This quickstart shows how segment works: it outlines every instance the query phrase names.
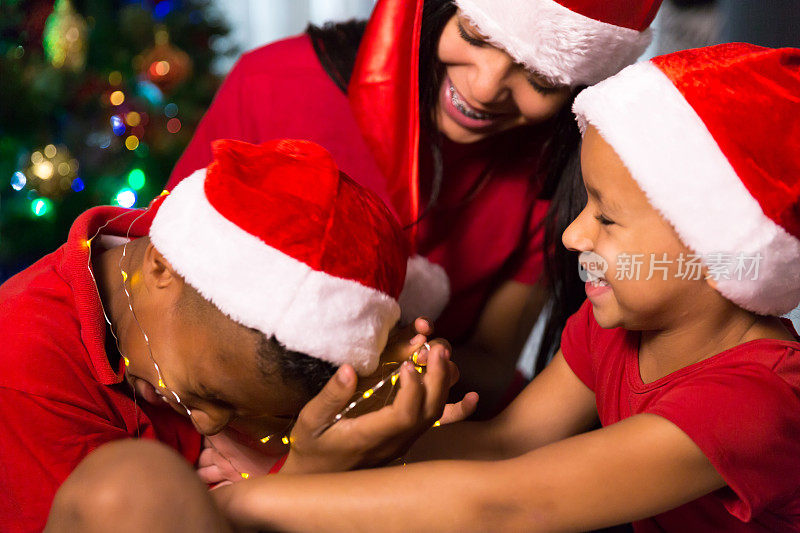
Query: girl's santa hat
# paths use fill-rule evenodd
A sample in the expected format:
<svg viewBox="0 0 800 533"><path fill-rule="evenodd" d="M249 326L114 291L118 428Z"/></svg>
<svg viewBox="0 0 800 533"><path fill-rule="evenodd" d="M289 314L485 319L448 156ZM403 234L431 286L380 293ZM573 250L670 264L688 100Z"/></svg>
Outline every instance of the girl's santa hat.
<svg viewBox="0 0 800 533"><path fill-rule="evenodd" d="M800 100L800 49L771 49L735 43L674 53L626 68L618 75L581 93L573 106L583 132L591 124L615 150L655 208L671 223L684 243L709 263L724 259L731 268L716 280L717 291L740 307L762 315L782 315L793 309L800 301ZM747 260L747 272L737 272L743 259Z"/></svg>
<svg viewBox="0 0 800 533"><path fill-rule="evenodd" d="M349 363L362 375L374 371L391 329L401 315L398 300L404 281L408 256L404 238L396 220L379 198L341 173L328 152L312 142L279 139L257 146L237 141L224 140L213 142L214 162L181 182L159 207L149 231L152 242L182 277L208 300L235 321L278 340L288 348L338 365Z"/></svg>
<svg viewBox="0 0 800 533"><path fill-rule="evenodd" d="M454 0L462 12L491 42L504 50L518 62L557 85L570 86L593 85L618 72L642 55L652 39L652 32L649 28L661 4L661 0Z"/></svg>

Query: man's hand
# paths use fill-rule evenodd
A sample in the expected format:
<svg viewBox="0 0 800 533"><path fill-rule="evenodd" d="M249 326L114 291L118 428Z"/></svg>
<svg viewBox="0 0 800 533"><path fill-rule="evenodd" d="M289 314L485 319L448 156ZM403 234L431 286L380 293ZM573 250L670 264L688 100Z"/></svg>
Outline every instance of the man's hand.
<svg viewBox="0 0 800 533"><path fill-rule="evenodd" d="M427 369L421 376L411 363L402 363L399 381L399 390L393 402L377 411L353 418L344 418L328 428L334 418L349 402L356 390L356 372L348 365L341 367L317 397L311 400L301 412L290 438L291 452L281 472L290 473L332 472L382 465L402 455L419 436L430 428L443 414L449 389L457 375L457 371L451 362L449 349L443 343L432 343L431 351L427 355Z"/></svg>

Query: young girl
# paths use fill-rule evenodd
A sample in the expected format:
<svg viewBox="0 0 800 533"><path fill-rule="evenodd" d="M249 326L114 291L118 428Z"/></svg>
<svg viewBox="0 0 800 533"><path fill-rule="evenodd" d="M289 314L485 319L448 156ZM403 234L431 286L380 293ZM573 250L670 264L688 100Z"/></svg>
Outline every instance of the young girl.
<svg viewBox="0 0 800 533"><path fill-rule="evenodd" d="M171 177L168 188L210 161L209 142L222 137L258 143L277 137L307 138L329 149L344 171L385 200L406 227L415 251L446 270L450 286L449 300L426 283L422 289L434 309L415 314L435 315L447 303L436 330L455 343L467 390L478 389L487 407L498 401L511 379L519 350L545 297L541 288L544 250L556 248L543 244L542 223L552 196L572 156L576 154L579 134L569 111L572 99L582 86L596 83L634 61L650 42L649 27L661 0L616 0L599 3L574 0L380 0L367 26L354 22L307 30L309 34L279 42L245 54L229 75ZM570 202L569 189L560 193Z"/></svg>
<svg viewBox="0 0 800 533"><path fill-rule="evenodd" d="M638 531L800 531L800 341L778 317L800 302L800 217L800 160L796 134L800 125L800 49L773 50L740 43L676 53L634 66L580 95L574 107L584 134L581 168L589 202L562 236L567 248L594 256L591 280L586 283L587 303L568 321L557 357L497 419L484 423L455 424L432 430L412 450L411 459L456 459L389 469L320 476L269 476L214 491L225 513L237 523L282 530L381 531L580 531L633 521ZM599 419L604 428L585 433Z"/></svg>

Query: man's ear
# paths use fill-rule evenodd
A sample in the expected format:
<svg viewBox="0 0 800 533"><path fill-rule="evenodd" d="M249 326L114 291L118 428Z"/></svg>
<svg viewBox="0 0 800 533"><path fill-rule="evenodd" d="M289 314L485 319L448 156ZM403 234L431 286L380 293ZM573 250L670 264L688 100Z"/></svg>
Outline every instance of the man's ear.
<svg viewBox="0 0 800 533"><path fill-rule="evenodd" d="M169 262L155 247L151 242L148 242L144 251L142 262L142 274L146 290L153 291L161 291L164 296L180 297L184 287L184 280L174 269Z"/></svg>

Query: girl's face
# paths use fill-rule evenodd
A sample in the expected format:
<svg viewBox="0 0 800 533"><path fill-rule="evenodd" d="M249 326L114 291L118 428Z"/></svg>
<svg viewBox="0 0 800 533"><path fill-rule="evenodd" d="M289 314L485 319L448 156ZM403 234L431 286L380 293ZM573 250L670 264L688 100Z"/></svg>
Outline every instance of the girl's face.
<svg viewBox="0 0 800 533"><path fill-rule="evenodd" d="M571 88L550 85L541 77L518 64L505 52L489 44L486 36L481 34L459 11L448 21L439 40L438 57L445 69L445 77L440 91L437 109L437 123L440 131L452 141L460 143L471 143L515 127L542 122L554 116L570 98Z"/></svg>
<svg viewBox="0 0 800 533"><path fill-rule="evenodd" d="M606 262L607 269L600 279L586 284L586 295L592 303L595 319L602 328L623 327L630 330L659 330L675 327L722 298L705 280L706 270L701 268L697 260L692 267L689 261L696 256L680 240L673 228L650 203L617 154L594 128L590 126L584 138L581 154L582 174L588 197L587 205L562 235L563 244L570 250L597 254Z"/></svg>

